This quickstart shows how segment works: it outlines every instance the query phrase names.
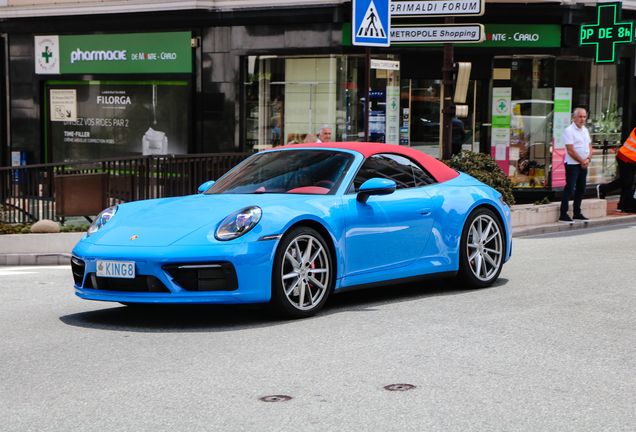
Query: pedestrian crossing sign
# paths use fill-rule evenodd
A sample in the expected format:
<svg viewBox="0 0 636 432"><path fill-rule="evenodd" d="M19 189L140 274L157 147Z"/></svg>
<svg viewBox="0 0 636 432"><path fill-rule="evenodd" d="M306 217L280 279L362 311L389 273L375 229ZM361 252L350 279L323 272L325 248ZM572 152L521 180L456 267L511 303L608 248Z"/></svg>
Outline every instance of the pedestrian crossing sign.
<svg viewBox="0 0 636 432"><path fill-rule="evenodd" d="M362 46L379 46L386 47L390 46L390 41L389 37L390 29L390 19L389 0L352 0L353 11L352 16L352 44Z"/></svg>

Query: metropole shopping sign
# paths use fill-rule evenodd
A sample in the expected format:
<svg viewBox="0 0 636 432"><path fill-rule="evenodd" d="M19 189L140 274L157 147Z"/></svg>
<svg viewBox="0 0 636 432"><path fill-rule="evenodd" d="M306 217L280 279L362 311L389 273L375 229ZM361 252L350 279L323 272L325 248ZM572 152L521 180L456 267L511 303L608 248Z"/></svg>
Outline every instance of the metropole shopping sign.
<svg viewBox="0 0 636 432"><path fill-rule="evenodd" d="M480 24L456 24L423 24L414 25L410 24L392 25L390 35L390 41L392 45L426 44L433 43L481 43L484 39L484 26ZM485 11L485 0L459 0L455 1L439 0L392 0L390 6L391 18L409 18L441 16L453 17L458 16L482 16Z"/></svg>
<svg viewBox="0 0 636 432"><path fill-rule="evenodd" d="M622 2L608 3L597 4L597 23L589 23L581 25L580 45L595 45L596 49L596 53L595 62L601 64L618 63L619 59L617 55L618 44L634 44L634 23L630 21L622 22L621 14L622 12Z"/></svg>

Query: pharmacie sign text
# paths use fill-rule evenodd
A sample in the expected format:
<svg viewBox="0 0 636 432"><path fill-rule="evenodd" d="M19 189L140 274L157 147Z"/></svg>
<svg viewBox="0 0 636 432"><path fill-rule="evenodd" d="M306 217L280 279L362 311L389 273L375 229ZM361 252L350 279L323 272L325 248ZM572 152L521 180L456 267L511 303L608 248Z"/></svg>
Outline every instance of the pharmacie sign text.
<svg viewBox="0 0 636 432"><path fill-rule="evenodd" d="M138 73L192 73L192 63L191 32L168 32L166 33L149 33L98 35L48 36L35 36L36 48L36 74L108 74L119 73L123 74ZM55 42L46 44L46 51L41 48L42 43L38 43L40 39ZM47 63L59 64L59 68L46 68Z"/></svg>

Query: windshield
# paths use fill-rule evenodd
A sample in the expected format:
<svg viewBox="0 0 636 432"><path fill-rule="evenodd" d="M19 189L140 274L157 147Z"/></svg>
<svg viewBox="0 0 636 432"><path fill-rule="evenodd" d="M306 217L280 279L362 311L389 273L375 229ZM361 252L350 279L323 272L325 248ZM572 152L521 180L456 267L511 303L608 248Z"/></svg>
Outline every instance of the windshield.
<svg viewBox="0 0 636 432"><path fill-rule="evenodd" d="M236 167L207 190L204 194L229 194L280 193L289 193L323 195L335 192L347 171L354 157L350 154L338 151L301 149L297 150L273 151L260 153L248 159Z"/></svg>

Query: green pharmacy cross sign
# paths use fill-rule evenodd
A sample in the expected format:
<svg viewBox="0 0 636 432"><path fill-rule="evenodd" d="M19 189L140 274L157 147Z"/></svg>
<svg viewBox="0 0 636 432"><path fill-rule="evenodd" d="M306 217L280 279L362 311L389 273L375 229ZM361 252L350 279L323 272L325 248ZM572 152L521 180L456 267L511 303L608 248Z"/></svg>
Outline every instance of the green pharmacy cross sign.
<svg viewBox="0 0 636 432"><path fill-rule="evenodd" d="M46 59L45 60L47 64L49 63L49 59L53 56L53 54L50 50L48 46L46 46L44 52L42 52L42 57Z"/></svg>
<svg viewBox="0 0 636 432"><path fill-rule="evenodd" d="M596 45L596 63L613 63L617 62L616 57L617 44L626 44L633 43L634 39L633 30L633 22L621 22L622 3L605 3L597 5L598 18L596 24L587 24L581 25L581 32L580 45Z"/></svg>

